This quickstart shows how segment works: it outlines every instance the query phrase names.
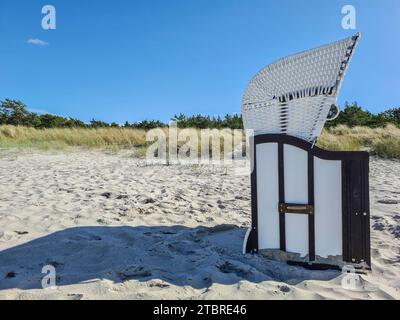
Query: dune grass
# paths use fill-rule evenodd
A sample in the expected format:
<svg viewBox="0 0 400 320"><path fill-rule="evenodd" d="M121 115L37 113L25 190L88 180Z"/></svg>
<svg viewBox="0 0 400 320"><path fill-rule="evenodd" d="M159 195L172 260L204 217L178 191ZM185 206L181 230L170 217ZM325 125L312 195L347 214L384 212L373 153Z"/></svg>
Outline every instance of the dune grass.
<svg viewBox="0 0 400 320"><path fill-rule="evenodd" d="M400 128L393 125L389 125L380 128L358 127L351 128L341 125L334 128L324 130L318 142L318 146L330 150L340 150L357 151L362 150L369 151L371 154L386 158L395 158L400 159Z"/></svg>
<svg viewBox="0 0 400 320"><path fill-rule="evenodd" d="M144 155L148 144L146 141L146 133L144 130L127 128L101 128L97 129L89 128L64 128L38 129L27 127L4 125L0 127L0 147L5 148L54 149L63 149L71 147L98 148L114 149L114 150L135 148L139 155ZM324 130L319 140L317 145L322 148L329 150L343 150L354 151L365 150L370 152L371 154L387 158L395 158L400 159L400 128L389 124L388 126L381 128L356 127L352 128L341 126Z"/></svg>
<svg viewBox="0 0 400 320"><path fill-rule="evenodd" d="M144 130L135 129L113 128L101 128L97 129L89 128L62 128L38 129L27 127L5 125L0 127L0 147L30 148L49 149L63 149L67 147L107 148L108 147L122 148L141 147L146 145L146 134Z"/></svg>

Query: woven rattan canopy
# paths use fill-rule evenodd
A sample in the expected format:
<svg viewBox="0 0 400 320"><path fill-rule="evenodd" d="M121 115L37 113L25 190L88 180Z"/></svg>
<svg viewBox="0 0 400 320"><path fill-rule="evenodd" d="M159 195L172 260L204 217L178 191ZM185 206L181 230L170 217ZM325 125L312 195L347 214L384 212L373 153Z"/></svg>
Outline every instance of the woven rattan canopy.
<svg viewBox="0 0 400 320"><path fill-rule="evenodd" d="M269 65L255 75L249 83L244 95L242 103L242 112L245 129L254 129L255 135L269 133L292 135L310 142L315 142L322 130L332 106L336 104L338 93L346 71L360 37L360 33L355 36L281 59Z"/></svg>

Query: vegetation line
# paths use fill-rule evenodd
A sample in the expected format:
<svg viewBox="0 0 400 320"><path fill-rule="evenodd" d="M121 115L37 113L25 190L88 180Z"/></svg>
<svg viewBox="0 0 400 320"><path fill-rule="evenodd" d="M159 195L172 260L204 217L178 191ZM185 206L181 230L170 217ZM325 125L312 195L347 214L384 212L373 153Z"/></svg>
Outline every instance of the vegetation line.
<svg viewBox="0 0 400 320"><path fill-rule="evenodd" d="M168 126L160 121L145 121L129 124L128 122L121 126L117 124L108 124L101 121L93 120L88 124L76 119L61 117L47 114L39 115L28 111L23 102L6 99L0 104L0 148L9 148L63 149L69 147L103 148L122 149L134 148L138 155L144 155L147 147L146 136L146 130L154 128ZM367 150L372 154L387 158L395 158L400 159L400 108L391 109L378 115L374 115L364 110L355 103L347 106L336 120L327 124L318 142L318 146L328 150L348 150L352 151ZM242 129L242 118L238 115L228 115L223 118L212 118L200 115L188 117L182 114L173 118L177 122L178 128L223 128Z"/></svg>
<svg viewBox="0 0 400 320"><path fill-rule="evenodd" d="M131 123L127 121L122 125L114 122L110 123L98 120L92 119L90 123L85 123L78 119L70 118L49 114L39 114L27 111L27 107L22 101L6 99L0 103L0 125L4 124L25 126L37 128L94 128L121 127L147 130L154 128L165 127L169 125L157 120L147 120ZM361 126L365 126L373 128L383 127L390 123L400 127L400 108L393 108L376 115L364 110L355 102L351 104L346 103L344 110L340 113L338 118L333 121L327 122L326 127L330 128L340 125L345 125L349 127ZM173 116L171 120L175 121L180 128L220 128L243 129L243 125L241 115L229 115L213 117L201 115L187 116L183 114Z"/></svg>

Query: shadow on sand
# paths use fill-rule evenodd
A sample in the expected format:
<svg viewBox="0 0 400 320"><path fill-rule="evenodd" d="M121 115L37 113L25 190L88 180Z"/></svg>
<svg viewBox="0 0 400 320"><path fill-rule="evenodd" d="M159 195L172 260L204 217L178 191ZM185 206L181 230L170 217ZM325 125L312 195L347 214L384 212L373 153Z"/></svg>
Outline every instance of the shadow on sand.
<svg viewBox="0 0 400 320"><path fill-rule="evenodd" d="M163 227L159 226L149 227L128 227L94 226L69 228L25 243L0 252L0 290L13 288L28 289L42 288L41 281L44 276L41 272L44 265L54 265L57 275L57 285L69 285L97 279L108 279L116 283L134 279L140 281L149 281L153 279L160 279L157 285L161 286L165 283L196 288L209 288L213 283L234 284L244 280L252 282L271 281L286 282L292 284L311 279L320 280L328 280L339 276L338 271L312 271L297 267L289 266L285 263L273 261L261 256L245 255L241 253L243 240L246 230L232 225L222 225L211 228L205 227L190 228L181 226Z"/></svg>

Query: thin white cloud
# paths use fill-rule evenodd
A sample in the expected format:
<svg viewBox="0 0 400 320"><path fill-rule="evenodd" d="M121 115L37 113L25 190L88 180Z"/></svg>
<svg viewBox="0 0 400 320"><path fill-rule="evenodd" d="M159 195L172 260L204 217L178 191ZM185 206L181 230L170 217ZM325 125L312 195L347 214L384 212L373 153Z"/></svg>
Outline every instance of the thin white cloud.
<svg viewBox="0 0 400 320"><path fill-rule="evenodd" d="M26 43L39 46L44 46L48 45L48 42L46 42L40 39L35 38L31 38L27 40Z"/></svg>

